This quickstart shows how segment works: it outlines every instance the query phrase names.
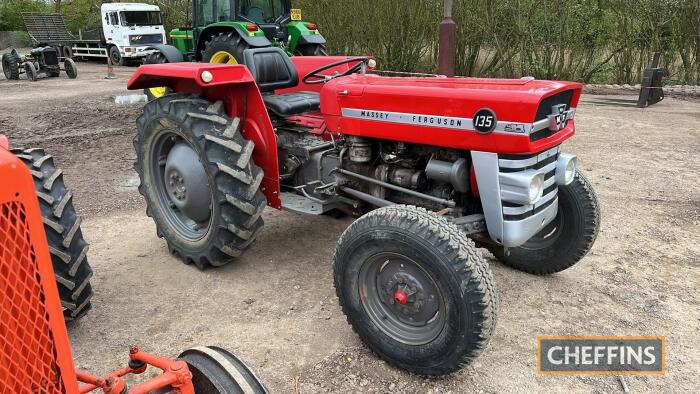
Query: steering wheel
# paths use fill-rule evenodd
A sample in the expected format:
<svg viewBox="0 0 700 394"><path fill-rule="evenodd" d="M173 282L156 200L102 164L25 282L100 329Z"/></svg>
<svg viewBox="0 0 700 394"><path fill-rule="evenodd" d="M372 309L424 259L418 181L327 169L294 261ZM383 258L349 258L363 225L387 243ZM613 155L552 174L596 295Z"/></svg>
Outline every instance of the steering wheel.
<svg viewBox="0 0 700 394"><path fill-rule="evenodd" d="M302 82L306 84L320 84L325 83L336 78L343 77L360 71L366 68L372 59L365 57L356 57L354 58L344 59L324 66L314 70L302 78ZM354 63L358 63L343 72L332 75L328 75L320 74L324 71L346 64Z"/></svg>

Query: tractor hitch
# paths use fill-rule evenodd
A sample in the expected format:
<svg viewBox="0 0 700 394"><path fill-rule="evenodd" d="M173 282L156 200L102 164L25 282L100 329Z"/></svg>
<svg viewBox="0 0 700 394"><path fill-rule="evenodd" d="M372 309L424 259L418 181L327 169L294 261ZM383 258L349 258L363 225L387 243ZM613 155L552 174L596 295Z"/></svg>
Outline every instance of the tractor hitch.
<svg viewBox="0 0 700 394"><path fill-rule="evenodd" d="M169 359L141 351L137 346L131 346L128 365L105 376L99 377L83 371L75 371L78 381L85 384L79 387L79 394L88 393L99 388L106 394L120 394L124 393L135 394L146 394L159 389L168 388L178 389L181 394L194 394L194 389L192 383L192 375L185 361ZM157 376L130 388L126 386L125 376L141 374L147 370L148 366L153 366L161 370L161 374Z"/></svg>

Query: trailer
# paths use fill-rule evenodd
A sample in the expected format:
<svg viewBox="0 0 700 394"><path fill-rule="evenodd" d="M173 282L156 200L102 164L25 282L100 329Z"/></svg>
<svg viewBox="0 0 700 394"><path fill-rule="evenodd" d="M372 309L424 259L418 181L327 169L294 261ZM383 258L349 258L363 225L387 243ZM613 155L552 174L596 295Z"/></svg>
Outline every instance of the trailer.
<svg viewBox="0 0 700 394"><path fill-rule="evenodd" d="M36 46L50 46L56 48L59 54L67 58L109 58L114 65L124 65L128 62L141 63L143 58L154 52L153 45L160 45L166 42L165 30L163 24L163 17L158 6L139 3L106 3L101 5L101 27L98 34L93 38L84 37L82 31L77 38L68 32L62 15L58 13L40 13L28 12L22 14L26 29Z"/></svg>

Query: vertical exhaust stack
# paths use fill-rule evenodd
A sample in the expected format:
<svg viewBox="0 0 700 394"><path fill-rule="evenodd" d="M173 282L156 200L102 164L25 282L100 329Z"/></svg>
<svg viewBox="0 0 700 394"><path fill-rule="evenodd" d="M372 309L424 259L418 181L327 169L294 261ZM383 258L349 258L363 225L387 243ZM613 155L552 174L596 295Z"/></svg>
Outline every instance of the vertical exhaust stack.
<svg viewBox="0 0 700 394"><path fill-rule="evenodd" d="M444 16L439 29L439 56L438 73L450 77L455 75L456 40L456 25L452 17L453 0L444 0Z"/></svg>

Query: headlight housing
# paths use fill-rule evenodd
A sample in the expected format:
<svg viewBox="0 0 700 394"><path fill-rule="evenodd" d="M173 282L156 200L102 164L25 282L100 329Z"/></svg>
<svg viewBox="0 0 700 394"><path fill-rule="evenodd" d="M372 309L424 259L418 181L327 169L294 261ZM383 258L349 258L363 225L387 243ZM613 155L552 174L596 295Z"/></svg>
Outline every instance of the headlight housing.
<svg viewBox="0 0 700 394"><path fill-rule="evenodd" d="M529 170L527 171L508 173L500 173L499 178L501 199L508 202L520 204L533 204L543 196L544 174L536 170Z"/></svg>
<svg viewBox="0 0 700 394"><path fill-rule="evenodd" d="M557 184L562 186L570 184L573 180L575 176L576 172L576 161L577 159L575 155L567 153L560 153L558 158L556 164L555 180Z"/></svg>

